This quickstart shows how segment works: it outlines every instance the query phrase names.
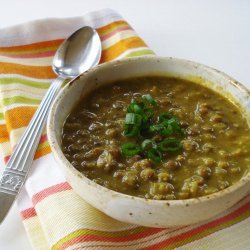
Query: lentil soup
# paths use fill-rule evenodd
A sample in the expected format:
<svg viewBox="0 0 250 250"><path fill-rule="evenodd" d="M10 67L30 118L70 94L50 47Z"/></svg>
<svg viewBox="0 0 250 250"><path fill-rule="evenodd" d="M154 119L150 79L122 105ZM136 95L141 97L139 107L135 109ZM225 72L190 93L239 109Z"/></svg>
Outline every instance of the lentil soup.
<svg viewBox="0 0 250 250"><path fill-rule="evenodd" d="M77 105L67 118L62 130L62 150L69 162L80 172L97 183L113 190L134 196L162 200L187 199L207 195L226 188L236 182L249 171L250 163L250 130L246 121L237 107L227 99L215 92L201 85L180 79L161 77L140 77L115 82L107 86L102 87L91 93L88 97L81 101Z"/></svg>

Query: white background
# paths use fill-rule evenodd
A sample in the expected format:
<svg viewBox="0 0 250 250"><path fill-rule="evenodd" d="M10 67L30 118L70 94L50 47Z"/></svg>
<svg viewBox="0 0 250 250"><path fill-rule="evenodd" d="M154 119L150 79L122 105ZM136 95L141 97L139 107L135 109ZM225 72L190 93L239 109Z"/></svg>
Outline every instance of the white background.
<svg viewBox="0 0 250 250"><path fill-rule="evenodd" d="M151 48L159 55L183 58L196 61L216 68L223 71L232 76L250 88L250 1L246 0L157 0L150 1L148 0L42 0L38 1L26 0L0 0L1 5L0 28L6 27L35 19L50 17L61 17L80 16L87 12L104 8L111 8L117 10L136 30ZM0 226L0 249L7 250L28 250L31 248L24 230L16 207L14 206L7 218Z"/></svg>

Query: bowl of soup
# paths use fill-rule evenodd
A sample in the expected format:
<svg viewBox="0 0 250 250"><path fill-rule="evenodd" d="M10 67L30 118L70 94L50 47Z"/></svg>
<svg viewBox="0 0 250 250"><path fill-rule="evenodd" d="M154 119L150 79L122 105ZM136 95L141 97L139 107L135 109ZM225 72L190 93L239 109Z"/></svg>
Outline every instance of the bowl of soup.
<svg viewBox="0 0 250 250"><path fill-rule="evenodd" d="M81 75L67 84L58 95L49 114L47 130L50 145L55 158L73 189L87 202L104 213L118 220L129 223L152 227L164 227L186 225L209 219L230 207L249 193L250 187L250 128L250 97L249 90L235 80L218 70L193 62L179 59L151 56L119 60L102 64Z"/></svg>

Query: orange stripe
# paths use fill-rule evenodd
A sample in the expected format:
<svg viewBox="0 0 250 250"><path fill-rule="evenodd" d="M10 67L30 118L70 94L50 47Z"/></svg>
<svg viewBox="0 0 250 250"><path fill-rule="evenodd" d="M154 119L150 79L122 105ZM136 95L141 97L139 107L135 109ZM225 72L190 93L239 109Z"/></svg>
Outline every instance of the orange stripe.
<svg viewBox="0 0 250 250"><path fill-rule="evenodd" d="M45 146L42 148L37 150L35 154L34 159L37 159L48 154L52 152L50 146L48 145L49 146ZM7 163L11 155L9 155L7 156L4 157L4 162Z"/></svg>
<svg viewBox="0 0 250 250"><path fill-rule="evenodd" d="M26 106L24 107L20 107L14 108L10 110L6 111L5 115L5 119L7 124L7 127L9 132L14 129L17 129L22 127L26 127L29 123L35 112L37 108L35 107L30 107Z"/></svg>
<svg viewBox="0 0 250 250"><path fill-rule="evenodd" d="M9 141L9 133L8 133L6 125L0 125L0 143L6 142Z"/></svg>
<svg viewBox="0 0 250 250"><path fill-rule="evenodd" d="M62 43L63 39L57 39L59 40L54 40L46 41L35 43L23 45L7 47L0 47L0 53L3 52L16 52L28 50L32 50L43 49L47 47L59 46Z"/></svg>
<svg viewBox="0 0 250 250"><path fill-rule="evenodd" d="M42 79L55 78L56 75L55 74L53 71L51 66L30 66L18 64L2 62L0 62L0 74L17 74L26 76L31 77L38 78Z"/></svg>
<svg viewBox="0 0 250 250"><path fill-rule="evenodd" d="M109 61L114 59L120 55L127 50L133 48L144 47L147 45L138 37L132 37L120 41L107 49L103 50L101 60L101 62L104 62Z"/></svg>
<svg viewBox="0 0 250 250"><path fill-rule="evenodd" d="M98 28L97 29L98 34L101 36L107 33L111 30L113 29L117 29L118 27L116 26L122 26L120 25L124 26L122 25L126 26L130 26L129 25L126 21L119 20L121 21L116 21L109 24L105 26Z"/></svg>
<svg viewBox="0 0 250 250"><path fill-rule="evenodd" d="M49 187L36 194L32 197L33 204L35 205L47 197L53 194L64 191L72 189L70 185L66 182L63 182Z"/></svg>
<svg viewBox="0 0 250 250"><path fill-rule="evenodd" d="M50 146L49 145L45 147L37 150L35 154L34 159L37 159L48 154L52 152Z"/></svg>

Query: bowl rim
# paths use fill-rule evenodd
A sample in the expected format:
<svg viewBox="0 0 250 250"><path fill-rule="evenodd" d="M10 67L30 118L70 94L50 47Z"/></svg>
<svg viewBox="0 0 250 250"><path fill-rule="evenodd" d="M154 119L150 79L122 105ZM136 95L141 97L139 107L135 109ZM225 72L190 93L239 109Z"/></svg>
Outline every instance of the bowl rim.
<svg viewBox="0 0 250 250"><path fill-rule="evenodd" d="M218 74L222 76L227 80L229 84L233 85L246 95L250 97L250 90L245 86L236 80L225 73L212 67L199 63L189 60L171 57L155 56L149 55L151 56L144 56L120 59L109 62L102 63L95 67L85 72L73 79L68 82L61 90L54 101L49 113L47 121L47 132L49 144L52 150L53 155L59 165L63 165L77 177L89 185L104 192L109 192L112 197L118 197L133 200L140 202L145 202L148 204L158 205L179 206L186 206L195 204L210 200L215 200L227 195L230 193L235 191L250 182L250 171L238 181L225 189L219 191L208 195L192 198L187 199L171 200L156 200L139 197L126 194L116 191L107 188L96 183L88 178L82 173L75 169L66 158L63 153L56 138L55 128L53 130L53 125L55 121L55 116L56 110L59 104L66 94L68 88L76 81L80 78L84 78L87 74L93 74L101 68L110 67L127 62L134 61L161 60L174 61L178 63L186 63L194 67L200 67L204 70L208 70L214 74Z"/></svg>

